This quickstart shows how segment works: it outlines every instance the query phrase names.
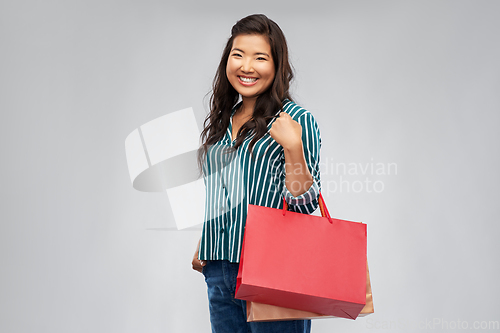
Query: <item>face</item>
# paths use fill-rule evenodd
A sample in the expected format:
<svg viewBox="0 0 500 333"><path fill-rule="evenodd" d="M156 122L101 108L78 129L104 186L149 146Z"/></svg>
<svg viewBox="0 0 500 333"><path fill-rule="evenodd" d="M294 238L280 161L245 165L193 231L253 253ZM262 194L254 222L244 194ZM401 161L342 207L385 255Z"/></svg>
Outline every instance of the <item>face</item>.
<svg viewBox="0 0 500 333"><path fill-rule="evenodd" d="M271 48L269 43L265 37L261 35L239 35L234 40L227 64L226 71L227 78L236 91L241 95L243 100L248 99L255 99L269 88L274 80L275 72L274 62L271 53Z"/></svg>

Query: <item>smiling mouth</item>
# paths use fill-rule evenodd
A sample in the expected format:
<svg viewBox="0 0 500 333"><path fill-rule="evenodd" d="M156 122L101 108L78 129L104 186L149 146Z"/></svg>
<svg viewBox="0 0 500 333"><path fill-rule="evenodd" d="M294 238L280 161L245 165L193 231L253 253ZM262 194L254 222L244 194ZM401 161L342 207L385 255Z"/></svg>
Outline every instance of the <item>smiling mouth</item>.
<svg viewBox="0 0 500 333"><path fill-rule="evenodd" d="M238 76L239 79L244 83L250 84L255 82L259 79L256 78L253 78L247 77Z"/></svg>

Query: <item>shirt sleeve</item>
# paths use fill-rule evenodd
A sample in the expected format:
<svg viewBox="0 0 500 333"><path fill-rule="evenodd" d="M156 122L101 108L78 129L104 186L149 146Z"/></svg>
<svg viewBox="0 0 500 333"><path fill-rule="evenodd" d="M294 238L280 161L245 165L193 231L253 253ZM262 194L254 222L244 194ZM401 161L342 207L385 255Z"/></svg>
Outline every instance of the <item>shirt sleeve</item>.
<svg viewBox="0 0 500 333"><path fill-rule="evenodd" d="M309 189L304 193L296 197L292 195L290 191L286 187L285 182L286 174L285 169L284 154L283 157L282 169L283 194L288 205L290 211L298 212L306 214L311 214L318 208L318 200L321 187L320 178L320 157L321 139L319 127L312 114L307 112L295 119L302 127L302 139L304 155L308 168L313 178L313 182Z"/></svg>

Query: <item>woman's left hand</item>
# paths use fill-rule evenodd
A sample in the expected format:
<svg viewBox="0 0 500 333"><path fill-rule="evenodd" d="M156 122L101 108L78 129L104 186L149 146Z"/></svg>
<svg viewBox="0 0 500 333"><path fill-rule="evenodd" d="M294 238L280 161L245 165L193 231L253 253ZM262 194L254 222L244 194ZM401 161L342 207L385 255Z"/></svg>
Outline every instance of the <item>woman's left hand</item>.
<svg viewBox="0 0 500 333"><path fill-rule="evenodd" d="M298 145L302 146L302 128L300 124L294 120L292 118L290 115L284 112L281 112L278 118L273 123L269 133L274 140L286 149L292 149Z"/></svg>

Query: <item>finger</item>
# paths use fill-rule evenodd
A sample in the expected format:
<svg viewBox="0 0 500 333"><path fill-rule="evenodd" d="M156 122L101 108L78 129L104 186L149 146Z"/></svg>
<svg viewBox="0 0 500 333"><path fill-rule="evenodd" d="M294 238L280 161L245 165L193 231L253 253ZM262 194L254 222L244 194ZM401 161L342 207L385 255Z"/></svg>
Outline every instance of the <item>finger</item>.
<svg viewBox="0 0 500 333"><path fill-rule="evenodd" d="M206 262L207 261L203 260L194 259L192 262L192 269L200 272L201 273L203 268L206 264Z"/></svg>

